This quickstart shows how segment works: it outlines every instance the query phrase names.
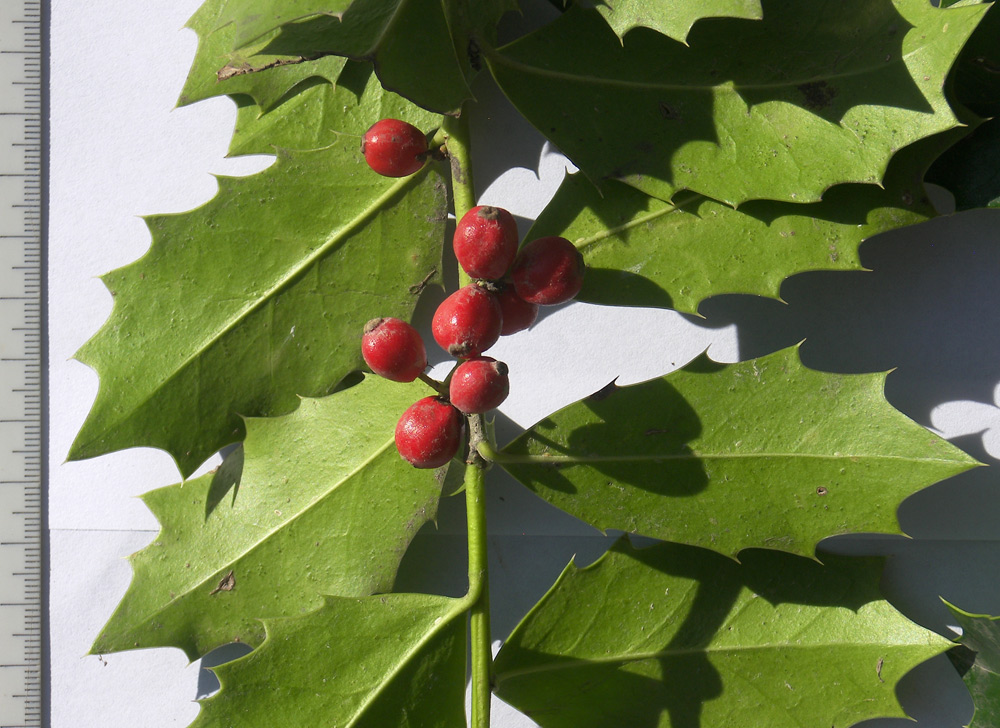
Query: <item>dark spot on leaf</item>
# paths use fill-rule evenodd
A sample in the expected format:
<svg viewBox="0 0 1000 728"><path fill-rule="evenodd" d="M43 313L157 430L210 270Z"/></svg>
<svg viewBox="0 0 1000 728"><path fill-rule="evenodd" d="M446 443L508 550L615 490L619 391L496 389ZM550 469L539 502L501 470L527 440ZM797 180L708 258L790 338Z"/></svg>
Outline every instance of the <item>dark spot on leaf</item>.
<svg viewBox="0 0 1000 728"><path fill-rule="evenodd" d="M828 492L827 488L823 487L824 486L819 486L816 490L817 495L822 496L826 495Z"/></svg>
<svg viewBox="0 0 1000 728"><path fill-rule="evenodd" d="M676 108L664 102L660 102L659 106L659 110L662 117L667 120L681 120L681 115Z"/></svg>
<svg viewBox="0 0 1000 728"><path fill-rule="evenodd" d="M233 570L230 570L227 575L222 578L215 589L209 595L214 595L221 591L232 591L235 587L236 582Z"/></svg>
<svg viewBox="0 0 1000 728"><path fill-rule="evenodd" d="M815 110L827 108L837 94L837 89L831 86L824 80L802 83L797 88L802 94L808 108Z"/></svg>

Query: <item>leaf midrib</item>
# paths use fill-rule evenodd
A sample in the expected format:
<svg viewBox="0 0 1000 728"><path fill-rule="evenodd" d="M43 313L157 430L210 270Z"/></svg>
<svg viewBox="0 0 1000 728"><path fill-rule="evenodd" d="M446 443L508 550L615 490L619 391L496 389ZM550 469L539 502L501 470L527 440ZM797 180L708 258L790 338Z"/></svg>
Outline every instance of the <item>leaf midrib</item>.
<svg viewBox="0 0 1000 728"><path fill-rule="evenodd" d="M558 662L522 668L497 674L498 682L514 677L551 671L605 666L611 664L628 664L648 660L695 655L724 655L728 653L764 652L772 650L795 650L806 651L810 650L853 649L868 647L879 648L934 648L933 644L908 642L897 643L883 642L841 642L801 644L786 642L777 642L765 645L718 647L707 646L676 649L667 649L658 651L589 658L572 658Z"/></svg>
<svg viewBox="0 0 1000 728"><path fill-rule="evenodd" d="M708 93L727 88L736 94L740 90L763 90L788 88L823 81L863 76L873 72L878 73L883 69L901 64L906 65L906 60L935 43L933 42L918 45L907 53L902 53L893 61L877 66L872 65L835 74L814 75L800 79L785 79L780 82L751 84L745 83L735 83L731 78L712 85L692 84L675 84L625 80L620 78L608 78L548 69L521 61L516 60L498 50L484 49L482 54L488 56L491 61L499 61L510 67L526 73L574 83L597 85L609 85L647 90ZM914 77L914 82L920 89L920 85Z"/></svg>
<svg viewBox="0 0 1000 728"><path fill-rule="evenodd" d="M300 263L287 269L270 288L237 311L200 342L185 358L178 363L142 398L138 399L113 422L105 425L104 430L126 421L159 394L184 371L218 343L248 317L293 283L319 260L324 257L339 244L343 243L390 200L415 181L425 177L426 165L422 170L395 182L358 214L331 234L309 255L302 259ZM104 327L109 329L114 323L114 315ZM102 436L99 431L93 439L98 439Z"/></svg>
<svg viewBox="0 0 1000 728"><path fill-rule="evenodd" d="M842 461L847 460L857 461L868 460L900 461L921 463L962 464L966 460L935 457L918 457L902 455L862 454L830 454L775 452L729 453L705 453L694 451L688 453L662 454L574 456L570 455L515 455L504 453L498 461L501 465L512 464L527 464L543 466L556 463L581 464L601 462L618 462L678 460L713 460L736 459L805 459Z"/></svg>

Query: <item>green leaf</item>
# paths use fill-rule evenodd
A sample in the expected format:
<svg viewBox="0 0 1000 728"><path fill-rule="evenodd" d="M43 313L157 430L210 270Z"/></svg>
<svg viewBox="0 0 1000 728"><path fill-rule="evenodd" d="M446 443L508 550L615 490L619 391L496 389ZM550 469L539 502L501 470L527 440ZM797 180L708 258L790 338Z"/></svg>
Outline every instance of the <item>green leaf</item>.
<svg viewBox="0 0 1000 728"><path fill-rule="evenodd" d="M280 154L276 164L249 178L221 178L218 197L193 212L147 218L153 238L151 249L138 261L102 277L116 301L109 321L78 353L76 358L97 370L102 380L95 404L68 454L72 460L130 447L151 446L168 451L186 478L210 454L243 437L242 416L271 416L293 410L298 397L327 395L346 374L361 366L360 333L366 321L379 316L410 317L423 283L437 279L446 217L445 189L434 164L410 178L388 179L370 172L353 137L344 137L323 150Z"/></svg>
<svg viewBox="0 0 1000 728"><path fill-rule="evenodd" d="M269 54L304 56L329 53L372 62L383 85L428 109L444 113L457 113L464 102L472 97L469 84L478 67L478 47L483 42L492 42L496 24L505 12L518 8L514 0L492 0L475 3L451 0L356 0L348 5L341 3L335 9L317 0L278 0L251 4L249 0L231 0L231 6L238 15L236 45L244 45L280 27L280 32L265 45L264 51Z"/></svg>
<svg viewBox="0 0 1000 728"><path fill-rule="evenodd" d="M992 3L986 6L986 15L976 29L963 49L952 74L950 92L961 104L980 117L987 118L1000 115L1000 13Z"/></svg>
<svg viewBox="0 0 1000 728"><path fill-rule="evenodd" d="M622 38L632 28L647 27L683 42L696 21L710 17L729 17L749 19L760 19L762 15L760 0L673 0L669 2L650 2L646 0L604 0L597 5L598 10L616 33Z"/></svg>
<svg viewBox="0 0 1000 728"><path fill-rule="evenodd" d="M968 135L943 154L933 165L928 174L928 181L941 185L953 193L957 211L986 207L1000 208L1000 119L991 119L981 123Z"/></svg>
<svg viewBox="0 0 1000 728"><path fill-rule="evenodd" d="M395 594L361 599L327 598L324 608L301 617L265 621L267 640L250 655L214 668L223 687L218 694L202 702L202 710L191 728L260 728L314 726L350 726L354 728L465 728L464 696L465 692L466 630L464 601L429 595Z"/></svg>
<svg viewBox="0 0 1000 728"><path fill-rule="evenodd" d="M1000 723L1000 617L968 613L945 602L963 629L963 636L957 641L975 655L969 655L966 651L965 656L974 658L971 663L957 664L975 705L975 712L968 728L993 728ZM955 656L963 657L954 650L950 655L955 663Z"/></svg>
<svg viewBox="0 0 1000 728"><path fill-rule="evenodd" d="M272 33L249 46L234 50L236 26L229 24L218 27L233 0L207 0L187 23L187 27L195 31L199 37L199 44L192 66L178 102L180 107L212 96L241 94L250 96L263 110L271 109L290 90L305 80L318 77L334 83L346 62L347 58L330 56L312 59L307 59L300 55L277 55L261 53L262 49L277 32Z"/></svg>
<svg viewBox="0 0 1000 728"><path fill-rule="evenodd" d="M441 117L421 109L400 96L383 91L369 64L349 60L333 84L314 79L297 87L295 93L274 108L263 113L256 105L238 101L237 123L229 151L231 155L252 154L274 154L274 147L304 150L328 146L342 137L354 137L358 146L365 131L376 121L387 117L402 119L426 131L441 125Z"/></svg>
<svg viewBox="0 0 1000 728"><path fill-rule="evenodd" d="M555 585L520 624L496 657L497 695L546 728L595 728L613 725L653 727L742 725L751 728L798 728L802 726L848 726L866 718L904 716L893 691L898 680L915 665L947 649L948 641L908 621L878 595L879 561L825 557L826 566L798 557L766 551L745 552L742 565L700 549L666 543L638 551L621 542L593 566L581 570L571 563Z"/></svg>
<svg viewBox="0 0 1000 728"><path fill-rule="evenodd" d="M257 646L263 638L262 618L297 615L323 605L321 594L364 596L390 590L402 555L416 531L435 516L444 474L414 469L396 453L393 433L400 412L428 392L422 383L403 385L369 376L361 383L323 399L305 399L294 413L283 417L247 420L247 442L215 473L148 493L143 499L161 523L161 532L152 544L132 557L134 580L125 596L92 648L93 654L157 646L178 646L193 660L217 646L235 640Z"/></svg>
<svg viewBox="0 0 1000 728"><path fill-rule="evenodd" d="M821 538L849 532L900 533L895 513L900 501L919 489L974 466L977 461L894 410L883 398L884 374L847 375L816 372L801 366L795 348L732 366L716 364L705 357L665 377L626 387L609 387L542 420L506 447L499 462L515 477L548 502L602 530L615 529L701 546L732 556L750 547L767 547L810 556Z"/></svg>
<svg viewBox="0 0 1000 728"><path fill-rule="evenodd" d="M861 270L857 247L871 235L922 221L935 214L924 194L922 180L927 158L945 143L936 137L910 146L894 157L884 188L867 185L839 185L827 191L822 202L802 204L767 201L751 201L735 209L695 193L679 193L672 204L611 180L597 190L582 174L568 176L527 235L528 239L559 234L571 240L583 253L588 269L579 300L600 304L671 308L695 314L702 299L722 293L745 293L778 298L783 279L806 270Z"/></svg>
<svg viewBox="0 0 1000 728"><path fill-rule="evenodd" d="M763 21L712 19L699 22L690 33L687 46L647 29L633 29L622 43L595 11L572 8L551 24L485 57L498 83L517 108L591 178L617 177L664 200L685 188L734 206L752 198L814 203L828 187L842 182L880 183L893 153L914 141L959 125L941 90L949 68L986 8L981 6L940 10L921 0L850 0L820 4L773 0L763 3Z"/></svg>

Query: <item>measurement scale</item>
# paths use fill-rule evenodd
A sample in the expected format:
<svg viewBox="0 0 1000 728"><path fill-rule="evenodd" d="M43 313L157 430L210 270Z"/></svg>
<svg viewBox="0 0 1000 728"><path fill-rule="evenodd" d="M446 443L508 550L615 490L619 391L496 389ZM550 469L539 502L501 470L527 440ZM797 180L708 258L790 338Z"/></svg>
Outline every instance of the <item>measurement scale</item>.
<svg viewBox="0 0 1000 728"><path fill-rule="evenodd" d="M44 208L43 134L45 128L43 70L46 61L42 0L0 0L0 728L42 728L46 717L45 683L47 663L45 626L47 622L47 554L43 541L46 527L44 413L45 353L43 220Z"/></svg>

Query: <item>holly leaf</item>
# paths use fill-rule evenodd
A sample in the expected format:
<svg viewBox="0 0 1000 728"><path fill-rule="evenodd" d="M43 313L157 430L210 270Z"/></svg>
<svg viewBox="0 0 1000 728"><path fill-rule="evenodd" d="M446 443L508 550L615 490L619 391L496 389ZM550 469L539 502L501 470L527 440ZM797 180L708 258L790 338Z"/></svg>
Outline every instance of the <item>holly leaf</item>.
<svg viewBox="0 0 1000 728"><path fill-rule="evenodd" d="M666 201L685 188L734 206L753 198L815 203L831 185L848 182L880 184L892 153L914 141L959 125L941 90L949 68L985 11L984 5L940 10L921 0L850 0L820 5L770 0L762 2L763 20L706 19L695 25L684 45L650 29L636 28L621 41L596 12L574 7L546 27L485 56L500 87L521 113L592 179L615 177Z"/></svg>
<svg viewBox="0 0 1000 728"><path fill-rule="evenodd" d="M546 728L582 728L621 725L665 728L682 725L741 725L771 728L797 728L804 725L848 726L867 718L905 716L895 696L895 684L913 666L947 649L948 641L908 621L879 596L880 561L823 556L826 566L807 559L766 551L745 552L742 564L700 549L667 543L638 551L621 541L594 565L581 570L571 563L551 589L512 633L496 659L497 695Z"/></svg>
<svg viewBox="0 0 1000 728"><path fill-rule="evenodd" d="M478 49L483 42L493 42L496 24L506 11L518 9L514 0L491 0L482 3L446 2L439 0L357 0L332 6L313 0L274 0L249 6L248 0L231 0L231 17L237 18L235 39L238 46L253 42L280 27L277 35L269 40L263 49L265 53L308 57L320 54L333 54L372 62L383 86L408 98L424 108L443 113L457 113L464 101L473 97L468 84L479 68Z"/></svg>
<svg viewBox="0 0 1000 728"><path fill-rule="evenodd" d="M263 113L256 105L237 100L238 110L236 126L229 150L230 155L257 154L274 154L274 147L305 150L328 146L343 137L353 137L358 147L364 133L375 121L385 118L399 118L427 131L440 125L441 117L421 109L400 96L382 90L369 64L348 60L334 83L313 79L302 84L276 107Z"/></svg>
<svg viewBox="0 0 1000 728"><path fill-rule="evenodd" d="M972 721L967 724L968 728L991 728L1000 722L1000 617L969 613L945 602L964 631L959 641L962 647L948 653L959 670L973 699L975 710Z"/></svg>
<svg viewBox="0 0 1000 728"><path fill-rule="evenodd" d="M162 525L154 543L130 558L135 576L124 598L90 650L96 654L141 647L176 646L193 660L224 643L238 641L258 646L264 637L261 618L299 615L323 605L321 594L364 596L390 590L402 555L419 527L435 517L444 474L415 469L399 457L394 445L394 428L400 413L427 392L424 384L403 385L369 376L362 382L323 399L305 399L294 413L279 418L248 419L246 443L213 474L145 494L144 500Z"/></svg>
<svg viewBox="0 0 1000 728"><path fill-rule="evenodd" d="M600 304L671 308L695 314L702 299L725 293L744 293L779 298L780 286L786 277L809 270L862 270L857 250L863 241L878 233L920 222L936 214L925 196L922 181L928 158L947 142L934 137L902 150L892 161L884 187L854 184L831 187L820 202L805 204L753 200L735 209L693 192L679 193L671 204L613 180L597 188L582 174L569 175L529 231L527 239L558 234L571 240L583 253L588 269L578 300Z"/></svg>
<svg viewBox="0 0 1000 728"><path fill-rule="evenodd" d="M762 18L761 0L674 0L670 2L651 3L646 0L604 0L595 6L618 36L623 38L628 31L637 27L648 27L679 41L684 41L695 22L703 18L716 17L728 17L750 19Z"/></svg>
<svg viewBox="0 0 1000 728"><path fill-rule="evenodd" d="M94 405L71 449L69 459L81 459L128 447L149 446L167 450L185 478L210 454L244 436L241 416L273 416L293 410L300 396L323 396L348 373L361 366L360 334L366 321L379 316L409 317L424 286L438 281L445 220L445 187L434 164L409 178L389 179L370 172L353 137L343 137L326 148L302 152L278 151L278 162L260 174L245 178L219 178L220 192L211 202L189 213L146 218L153 237L151 248L140 260L102 277L116 301L109 321L78 353L76 358L97 370L102 382Z"/></svg>
<svg viewBox="0 0 1000 728"><path fill-rule="evenodd" d="M325 607L304 616L264 622L268 637L261 646L245 657L213 668L223 688L205 701L192 728L227 728L237 722L243 728L271 728L275 726L349 726L356 728L465 728L466 603L462 600L418 594L392 594L361 599L327 597Z"/></svg>
<svg viewBox="0 0 1000 728"><path fill-rule="evenodd" d="M705 547L733 557L747 547L766 547L809 556L823 537L850 532L901 533L894 513L901 500L925 486L975 466L977 461L893 409L883 398L884 374L849 375L821 373L804 368L792 348L756 360L720 366L704 357L665 377L626 387L611 386L542 420L504 448L499 463L521 482L550 503L600 529L614 529Z"/></svg>
<svg viewBox="0 0 1000 728"><path fill-rule="evenodd" d="M1000 37L1000 13L992 3L981 7L986 7L986 14L963 49L954 68L950 85L951 95L961 104L980 117L988 118L1000 115Z"/></svg>
<svg viewBox="0 0 1000 728"><path fill-rule="evenodd" d="M1000 208L1000 119L991 119L978 124L975 129L947 151L934 163L928 174L928 181L943 186L953 194L957 211L987 207Z"/></svg>
<svg viewBox="0 0 1000 728"><path fill-rule="evenodd" d="M199 100L221 95L248 95L263 111L272 108L292 89L308 79L319 78L334 83L348 59L341 57L306 57L299 55L279 55L263 53L262 49L276 33L275 31L247 46L234 50L236 29L234 24L219 25L233 0L207 0L185 25L198 34L199 44L192 66L178 102L178 106L184 106Z"/></svg>

